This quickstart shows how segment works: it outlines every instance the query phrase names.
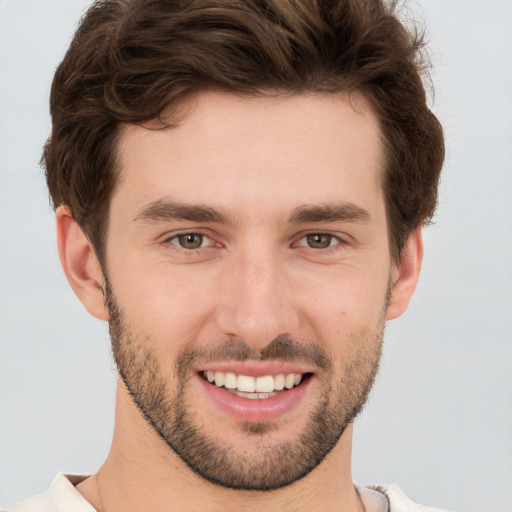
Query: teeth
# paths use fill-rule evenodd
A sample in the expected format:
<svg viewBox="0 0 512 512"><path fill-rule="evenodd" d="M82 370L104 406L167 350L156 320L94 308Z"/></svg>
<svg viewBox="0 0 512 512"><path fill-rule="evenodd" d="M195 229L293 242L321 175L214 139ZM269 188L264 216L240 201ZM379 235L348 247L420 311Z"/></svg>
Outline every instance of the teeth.
<svg viewBox="0 0 512 512"><path fill-rule="evenodd" d="M295 381L295 376L294 374L290 374L285 377L285 386L287 389L291 389L294 385Z"/></svg>
<svg viewBox="0 0 512 512"><path fill-rule="evenodd" d="M224 386L228 389L236 389L237 387L237 376L233 373L228 373L225 373L224 380Z"/></svg>
<svg viewBox="0 0 512 512"><path fill-rule="evenodd" d="M222 387L224 384L224 373L222 372L217 372L219 371L215 372L215 385L218 387Z"/></svg>
<svg viewBox="0 0 512 512"><path fill-rule="evenodd" d="M273 392L271 393L248 393L240 391L238 391L238 390L234 392L235 395L246 398L253 399L265 399L276 395L278 394Z"/></svg>
<svg viewBox="0 0 512 512"><path fill-rule="evenodd" d="M237 385L237 389L240 391L252 393L256 391L256 381L254 377L242 375L238 375Z"/></svg>
<svg viewBox="0 0 512 512"><path fill-rule="evenodd" d="M274 378L270 375L266 376L256 378L256 387L255 391L264 393L268 393L274 391Z"/></svg>
<svg viewBox="0 0 512 512"><path fill-rule="evenodd" d="M274 386L275 390L280 390L284 389L285 383L285 378L284 374L279 374L274 377Z"/></svg>
<svg viewBox="0 0 512 512"><path fill-rule="evenodd" d="M301 383L303 374L279 374L274 376L270 375L255 377L244 375L237 375L231 372L208 371L203 373L204 377L211 383L219 387L224 387L235 392L236 395L252 399L263 398L268 398L275 395L274 391L280 391L284 389L291 389Z"/></svg>

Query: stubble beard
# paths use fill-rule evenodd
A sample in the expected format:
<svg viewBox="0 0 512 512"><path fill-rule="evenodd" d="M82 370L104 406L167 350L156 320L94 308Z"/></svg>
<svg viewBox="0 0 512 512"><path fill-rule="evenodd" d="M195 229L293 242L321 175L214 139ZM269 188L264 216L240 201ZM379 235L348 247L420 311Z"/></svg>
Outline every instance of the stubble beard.
<svg viewBox="0 0 512 512"><path fill-rule="evenodd" d="M193 472L210 482L228 488L240 490L265 491L285 487L306 476L319 465L334 447L345 430L363 408L378 371L382 345L386 304L374 330L361 332L350 341L358 347L354 358L344 362L338 381L334 381L334 364L322 347L279 337L260 352L236 340L227 340L220 349L183 352L176 361L175 368L177 385L175 390L170 389L148 337L134 335L117 303L113 292L107 280L105 294L106 302L110 315L109 327L113 353L119 374L138 409L159 436ZM310 414L306 427L299 437L276 445L270 442L270 434L277 426L270 422L240 422L240 427L252 449L247 452L239 451L228 444L222 445L194 420L195 414L187 399L187 383L192 374L191 367L199 360L211 360L220 353L231 360L266 359L272 360L303 361L321 368L324 376L322 392L317 395L323 397Z"/></svg>

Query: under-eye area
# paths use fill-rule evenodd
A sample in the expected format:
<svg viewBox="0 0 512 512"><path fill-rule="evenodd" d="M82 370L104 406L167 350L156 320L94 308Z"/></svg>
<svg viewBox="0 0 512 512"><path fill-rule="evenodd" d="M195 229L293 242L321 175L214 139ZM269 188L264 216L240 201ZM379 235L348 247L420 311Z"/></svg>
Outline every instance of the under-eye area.
<svg viewBox="0 0 512 512"><path fill-rule="evenodd" d="M282 392L298 387L313 375L312 373L296 373L269 375L256 377L244 375L238 375L232 372L210 371L203 371L200 374L204 380L217 387L222 388L240 397L252 399L266 399L277 395Z"/></svg>

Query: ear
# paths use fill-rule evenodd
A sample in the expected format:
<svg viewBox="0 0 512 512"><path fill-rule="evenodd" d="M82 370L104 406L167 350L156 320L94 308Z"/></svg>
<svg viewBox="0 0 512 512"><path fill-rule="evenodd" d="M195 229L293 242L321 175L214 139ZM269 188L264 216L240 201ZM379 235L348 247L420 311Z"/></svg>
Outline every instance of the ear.
<svg viewBox="0 0 512 512"><path fill-rule="evenodd" d="M403 249L400 262L395 264L392 273L392 284L390 301L386 316L386 320L390 320L401 316L406 310L414 292L418 281L423 257L423 251L422 228L417 228L409 237Z"/></svg>
<svg viewBox="0 0 512 512"><path fill-rule="evenodd" d="M88 312L97 318L103 320L108 320L109 316L105 303L103 292L104 280L102 270L93 247L75 220L68 206L62 206L57 209L56 215L58 251L61 263L69 284Z"/></svg>

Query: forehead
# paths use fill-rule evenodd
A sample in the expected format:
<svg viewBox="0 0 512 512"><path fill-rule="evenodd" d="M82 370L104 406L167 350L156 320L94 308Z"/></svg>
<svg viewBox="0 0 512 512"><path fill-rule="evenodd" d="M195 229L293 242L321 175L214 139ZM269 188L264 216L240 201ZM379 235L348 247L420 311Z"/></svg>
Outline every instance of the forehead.
<svg viewBox="0 0 512 512"><path fill-rule="evenodd" d="M292 209L300 204L346 200L352 202L380 191L383 165L383 156L379 123L368 101L361 94L343 95L311 94L307 95L243 97L225 93L208 92L200 94L182 104L178 112L180 121L171 128L160 129L156 122L143 126L125 126L120 137L119 149L120 177L112 201L137 201L150 201L165 197L187 202L198 202L214 206L247 207L279 206L283 209Z"/></svg>

